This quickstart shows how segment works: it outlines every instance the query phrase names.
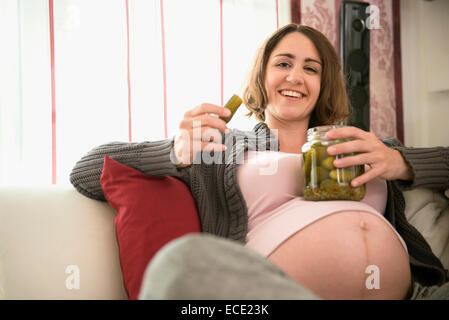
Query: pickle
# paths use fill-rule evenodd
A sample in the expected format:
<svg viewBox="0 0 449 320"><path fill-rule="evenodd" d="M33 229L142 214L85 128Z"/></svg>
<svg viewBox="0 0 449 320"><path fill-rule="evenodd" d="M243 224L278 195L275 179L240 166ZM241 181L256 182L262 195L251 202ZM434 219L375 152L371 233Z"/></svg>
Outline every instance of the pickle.
<svg viewBox="0 0 449 320"><path fill-rule="evenodd" d="M317 159L316 161L317 155L315 149L311 149L309 153L310 155L310 182L309 180L310 186L312 186L313 187L318 185L318 175L315 169L317 161Z"/></svg>
<svg viewBox="0 0 449 320"><path fill-rule="evenodd" d="M318 145L312 146L313 147L311 148L316 150L317 158L317 162L320 163L321 163L330 156L328 155L327 151L327 147L324 146L320 144L316 144Z"/></svg>
<svg viewBox="0 0 449 320"><path fill-rule="evenodd" d="M312 147L306 155L306 159L304 167L306 171L307 175L306 176L306 183L311 185L312 186L317 186L318 184L318 178L316 170L314 170L315 167L317 162L316 157L317 159L316 150Z"/></svg>
<svg viewBox="0 0 449 320"><path fill-rule="evenodd" d="M335 169L334 168L333 162L335 158L333 157L328 157L322 162L322 166L327 169L331 170Z"/></svg>
<svg viewBox="0 0 449 320"><path fill-rule="evenodd" d="M355 168L353 167L349 167L347 168L341 168L330 171L329 176L334 180L338 180L339 182L348 183L354 178L358 175Z"/></svg>
<svg viewBox="0 0 449 320"><path fill-rule="evenodd" d="M228 101L225 105L224 108L226 108L230 110L231 111L231 115L227 117L221 117L219 118L223 120L227 123L230 121L237 110L242 103L242 99L237 95L235 93Z"/></svg>
<svg viewBox="0 0 449 320"><path fill-rule="evenodd" d="M317 174L317 178L319 182L320 182L328 178L330 173L328 172L330 171L325 168L320 166L316 168Z"/></svg>
<svg viewBox="0 0 449 320"><path fill-rule="evenodd" d="M303 168L304 172L310 176L310 172L312 165L312 153L316 152L314 151L316 150L312 149L308 151L310 152L304 153L303 152L303 157L304 163Z"/></svg>

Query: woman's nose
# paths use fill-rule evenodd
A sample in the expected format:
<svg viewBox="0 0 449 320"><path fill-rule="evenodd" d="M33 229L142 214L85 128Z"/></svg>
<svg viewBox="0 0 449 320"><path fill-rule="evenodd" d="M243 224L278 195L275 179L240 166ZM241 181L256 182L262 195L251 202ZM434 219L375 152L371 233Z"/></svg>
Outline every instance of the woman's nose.
<svg viewBox="0 0 449 320"><path fill-rule="evenodd" d="M286 80L289 82L296 84L300 84L304 83L304 79L302 71L295 68L296 69L291 69L291 70L287 76Z"/></svg>

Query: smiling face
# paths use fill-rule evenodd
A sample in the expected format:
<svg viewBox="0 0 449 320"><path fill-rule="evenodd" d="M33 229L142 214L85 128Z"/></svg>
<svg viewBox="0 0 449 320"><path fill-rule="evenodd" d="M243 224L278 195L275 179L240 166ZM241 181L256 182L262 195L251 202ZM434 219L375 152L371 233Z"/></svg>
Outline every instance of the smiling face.
<svg viewBox="0 0 449 320"><path fill-rule="evenodd" d="M321 84L322 64L320 57L316 48L310 39L300 32L293 32L286 35L276 46L270 56L266 67L265 80L265 85L268 101L265 112L266 120L271 123L276 122L308 122L311 114L319 97Z"/></svg>

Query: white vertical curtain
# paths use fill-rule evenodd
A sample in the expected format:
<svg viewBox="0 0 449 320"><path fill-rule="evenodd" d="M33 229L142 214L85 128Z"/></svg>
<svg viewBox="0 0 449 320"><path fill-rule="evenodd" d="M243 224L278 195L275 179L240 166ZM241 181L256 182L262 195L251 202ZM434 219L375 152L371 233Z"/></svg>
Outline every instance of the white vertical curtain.
<svg viewBox="0 0 449 320"><path fill-rule="evenodd" d="M113 141L147 141L163 139L174 135L185 112L203 102L220 105L235 93L240 94L258 48L265 38L281 26L290 22L290 0L0 0L0 161L0 185L27 185L68 184L70 171L77 160L94 146ZM228 125L244 130L250 130L257 121L243 116L248 111L243 106Z"/></svg>

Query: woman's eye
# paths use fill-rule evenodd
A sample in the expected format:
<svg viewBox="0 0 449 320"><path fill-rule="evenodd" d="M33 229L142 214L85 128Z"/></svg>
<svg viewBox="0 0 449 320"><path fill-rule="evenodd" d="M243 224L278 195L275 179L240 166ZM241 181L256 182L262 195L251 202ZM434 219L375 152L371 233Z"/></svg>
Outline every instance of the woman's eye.
<svg viewBox="0 0 449 320"><path fill-rule="evenodd" d="M309 67L305 67L305 70L313 73L317 73L317 71L313 68Z"/></svg>
<svg viewBox="0 0 449 320"><path fill-rule="evenodd" d="M276 66L283 68L286 68L290 66L290 64L286 62L280 62L282 63L278 63Z"/></svg>

